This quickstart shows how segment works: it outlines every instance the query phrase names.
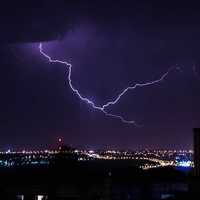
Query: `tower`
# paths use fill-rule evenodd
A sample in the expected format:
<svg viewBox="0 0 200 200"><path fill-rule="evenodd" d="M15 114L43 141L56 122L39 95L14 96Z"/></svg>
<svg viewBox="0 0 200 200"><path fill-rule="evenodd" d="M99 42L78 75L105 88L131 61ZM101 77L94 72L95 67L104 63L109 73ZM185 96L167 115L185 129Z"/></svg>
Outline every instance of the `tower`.
<svg viewBox="0 0 200 200"><path fill-rule="evenodd" d="M193 143L194 147L194 167L195 165L194 170L194 174L196 177L200 177L200 128L194 128L193 131L194 137L193 141L194 145Z"/></svg>
<svg viewBox="0 0 200 200"><path fill-rule="evenodd" d="M63 145L63 141L62 138L59 138L58 141L58 149L61 150Z"/></svg>

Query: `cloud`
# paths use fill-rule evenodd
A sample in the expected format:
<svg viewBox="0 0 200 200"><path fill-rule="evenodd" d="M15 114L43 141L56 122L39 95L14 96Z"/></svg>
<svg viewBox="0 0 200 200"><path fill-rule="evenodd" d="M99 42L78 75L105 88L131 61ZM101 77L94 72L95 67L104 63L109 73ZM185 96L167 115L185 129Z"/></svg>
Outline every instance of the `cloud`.
<svg viewBox="0 0 200 200"><path fill-rule="evenodd" d="M70 10L70 6L62 6L62 1L47 1L43 0L39 1L28 1L20 0L22 1L4 3L0 9L0 24L1 28L0 37L0 42L3 43L29 42L47 41L56 39L62 36L67 30L71 28L71 26L73 19L70 19L70 15L68 11Z"/></svg>

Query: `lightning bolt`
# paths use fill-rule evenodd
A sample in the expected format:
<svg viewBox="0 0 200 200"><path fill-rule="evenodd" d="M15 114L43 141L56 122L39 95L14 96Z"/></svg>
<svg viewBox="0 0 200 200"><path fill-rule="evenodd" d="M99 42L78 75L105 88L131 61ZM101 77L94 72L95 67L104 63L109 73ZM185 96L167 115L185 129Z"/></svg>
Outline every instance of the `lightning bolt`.
<svg viewBox="0 0 200 200"><path fill-rule="evenodd" d="M167 72L166 72L158 79L152 81L141 83L137 83L126 88L113 99L114 100L109 101L101 106L98 106L92 101L86 97L85 97L80 93L78 89L76 89L72 82L71 76L72 74L72 64L66 61L63 61L56 59L51 58L48 54L44 52L42 43L40 43L39 46L39 50L42 55L51 63L57 63L65 65L68 69L68 83L71 89L78 98L91 106L94 109L103 112L106 116L118 119L122 121L124 123L135 124L133 125L139 126L135 121L126 119L120 115L113 114L105 110L110 106L118 103L124 94L125 95L129 90L133 90L137 88L149 86L157 84L164 80L168 75L171 71L175 69L177 70L181 69L178 66L172 67L169 68Z"/></svg>

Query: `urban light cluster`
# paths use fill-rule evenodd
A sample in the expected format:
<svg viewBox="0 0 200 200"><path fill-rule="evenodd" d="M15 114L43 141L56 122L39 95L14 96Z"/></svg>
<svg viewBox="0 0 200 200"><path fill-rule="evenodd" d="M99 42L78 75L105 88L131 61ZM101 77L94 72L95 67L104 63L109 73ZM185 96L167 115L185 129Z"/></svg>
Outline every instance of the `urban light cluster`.
<svg viewBox="0 0 200 200"><path fill-rule="evenodd" d="M59 146L59 150L51 150L29 151L25 150L21 151L14 151L8 150L4 152L0 152L0 167L8 167L26 165L47 165L55 161L56 157L60 154L62 154L62 160L69 157L77 160L78 161L104 160L120 160L135 161L138 167L146 170L147 169L162 167L170 166L181 167L194 167L193 158L193 150L149 150L147 149L139 151L130 151L108 150L101 150L97 151L91 150L82 150L66 148L60 148Z"/></svg>

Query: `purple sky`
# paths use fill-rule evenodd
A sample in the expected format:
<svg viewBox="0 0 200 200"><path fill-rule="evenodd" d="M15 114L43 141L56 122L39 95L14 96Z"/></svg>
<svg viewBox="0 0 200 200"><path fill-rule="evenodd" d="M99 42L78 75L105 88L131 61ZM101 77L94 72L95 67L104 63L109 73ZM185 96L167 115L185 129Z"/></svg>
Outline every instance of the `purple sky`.
<svg viewBox="0 0 200 200"><path fill-rule="evenodd" d="M62 137L66 143L74 146L92 148L119 148L123 149L160 148L192 148L192 128L200 126L200 80L198 76L200 70L198 51L199 27L198 20L200 16L194 8L183 5L181 9L175 3L172 8L170 5L126 3L120 2L116 5L112 2L99 4L93 3L66 4L62 2L48 5L43 1L38 7L33 4L22 7L16 7L18 11L13 18L5 8L4 15L2 38L0 50L1 61L0 86L1 95L0 104L0 117L1 121L0 128L0 149L15 148L44 148L54 146L58 137ZM68 61L73 65L72 80L75 87L84 95L99 105L103 104L117 95L126 87L133 83L150 81L157 79L168 70L168 68L176 64L180 65L182 70L173 72L161 83L153 86L141 88L127 92L118 104L110 107L109 111L142 124L143 128L138 128L133 125L123 124L118 120L109 118L79 100L72 92L67 81L68 69L62 64L51 64L39 53L38 44L42 41L45 52L54 58ZM57 9L54 14L55 4ZM70 9L70 13L66 14Z"/></svg>

